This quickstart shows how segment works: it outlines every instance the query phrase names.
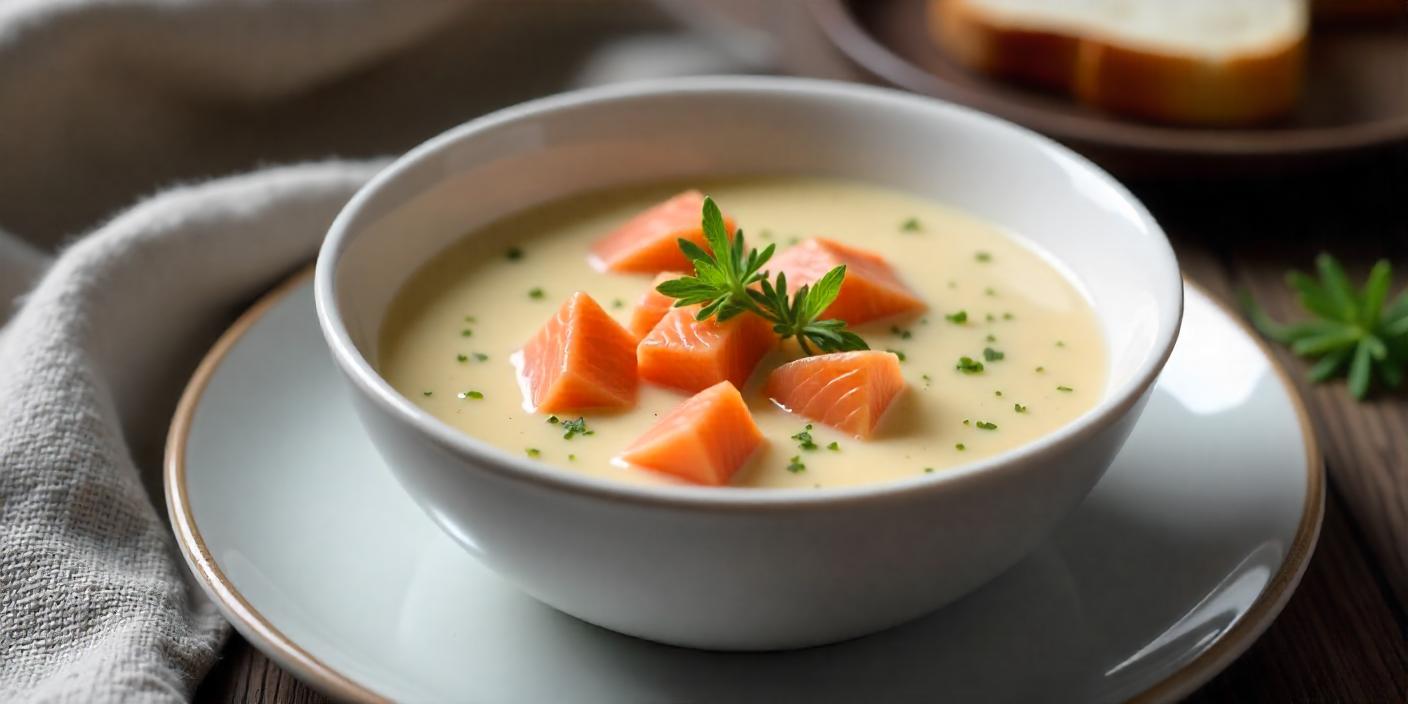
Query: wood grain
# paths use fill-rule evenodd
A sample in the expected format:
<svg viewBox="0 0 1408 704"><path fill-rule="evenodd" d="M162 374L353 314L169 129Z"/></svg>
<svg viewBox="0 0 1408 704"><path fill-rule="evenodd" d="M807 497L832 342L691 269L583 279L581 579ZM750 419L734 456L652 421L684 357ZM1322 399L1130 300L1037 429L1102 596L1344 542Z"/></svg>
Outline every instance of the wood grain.
<svg viewBox="0 0 1408 704"><path fill-rule="evenodd" d="M1403 289L1408 276L1408 150L1389 152L1356 170L1264 180L1234 188L1225 186L1203 194L1192 184L1140 190L1182 249L1219 260L1230 293L1233 288L1248 290L1275 317L1291 320L1304 315L1282 281L1287 268L1311 269L1317 252L1332 252L1343 261L1353 277L1360 280L1377 258L1388 258L1398 273L1395 291ZM1408 401L1403 394L1377 394L1366 402L1355 402L1338 382L1312 386L1304 381L1305 362L1278 348L1279 360L1293 370L1314 416L1332 484L1340 492L1400 613L1408 606Z"/></svg>

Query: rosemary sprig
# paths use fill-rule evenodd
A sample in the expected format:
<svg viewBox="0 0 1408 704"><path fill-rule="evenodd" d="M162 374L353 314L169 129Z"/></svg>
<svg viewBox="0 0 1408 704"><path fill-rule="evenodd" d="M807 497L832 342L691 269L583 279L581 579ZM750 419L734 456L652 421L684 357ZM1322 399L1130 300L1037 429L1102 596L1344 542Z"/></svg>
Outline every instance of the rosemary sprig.
<svg viewBox="0 0 1408 704"><path fill-rule="evenodd" d="M1358 400L1366 396L1375 377L1386 387L1394 390L1402 385L1408 362L1408 290L1403 291L1391 304L1387 302L1391 279L1391 267L1388 261L1380 260L1374 265L1363 288L1356 291L1341 266L1332 256L1323 253L1315 259L1320 280L1295 270L1286 275L1287 284L1298 292L1301 305L1315 318L1285 325L1271 319L1245 291L1241 297L1243 306L1253 325L1267 338L1289 346L1293 354L1318 360L1308 372L1309 379L1318 383L1345 373L1350 393Z"/></svg>
<svg viewBox="0 0 1408 704"><path fill-rule="evenodd" d="M771 243L761 251L747 247L741 228L729 239L720 210L711 198L705 197L702 214L703 231L711 252L681 238L678 245L695 266L695 274L663 282L656 288L661 294L677 299L673 306L701 305L695 319L704 320L713 317L722 322L743 313L755 314L771 323L775 332L783 339L795 336L803 352L808 355L816 354L813 348L826 352L870 349L864 340L846 328L844 321L819 317L839 293L845 274L845 266L835 267L815 282L789 292L785 274L777 274L775 283L763 268L776 250Z"/></svg>

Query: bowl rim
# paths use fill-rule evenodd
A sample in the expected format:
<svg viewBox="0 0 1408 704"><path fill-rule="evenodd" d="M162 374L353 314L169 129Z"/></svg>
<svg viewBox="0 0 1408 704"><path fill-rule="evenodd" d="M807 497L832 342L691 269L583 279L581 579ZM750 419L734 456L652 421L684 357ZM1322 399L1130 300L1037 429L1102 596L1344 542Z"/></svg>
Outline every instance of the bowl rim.
<svg viewBox="0 0 1408 704"><path fill-rule="evenodd" d="M1182 275L1168 237L1142 203L1108 172L1073 151L1029 129L961 105L886 88L815 79L761 76L710 76L636 81L570 91L517 104L460 124L420 144L385 167L356 192L334 219L317 256L314 287L318 323L337 365L356 388L382 412L416 431L422 438L503 478L544 488L628 503L705 510L751 510L759 508L815 508L862 501L890 501L930 492L943 492L952 486L1018 470L1049 453L1075 446L1126 415L1152 385L1171 353L1179 333L1184 307ZM763 95L779 99L808 98L865 103L879 110L886 107L927 110L964 125L997 130L1069 161L1112 189L1136 213L1165 263L1165 276L1153 286L1160 298L1173 306L1172 320L1156 332L1154 351L1125 382L1106 392L1093 408L1061 427L1017 448L931 474L922 472L911 478L825 489L767 489L673 485L640 485L572 472L521 457L480 440L439 420L396 391L373 367L352 342L335 293L338 266L346 249L357 237L354 229L372 198L402 174L436 158L453 145L504 124L574 109L662 96L720 93Z"/></svg>

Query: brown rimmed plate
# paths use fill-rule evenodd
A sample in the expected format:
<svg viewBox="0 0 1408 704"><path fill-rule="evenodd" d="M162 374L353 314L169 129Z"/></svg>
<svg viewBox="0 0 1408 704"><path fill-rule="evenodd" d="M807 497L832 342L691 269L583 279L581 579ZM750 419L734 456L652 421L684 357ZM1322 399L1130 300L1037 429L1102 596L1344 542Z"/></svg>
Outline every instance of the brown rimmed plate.
<svg viewBox="0 0 1408 704"><path fill-rule="evenodd" d="M1324 472L1305 408L1283 370L1239 320L1196 287L1190 287L1182 336L1138 426L1116 463L1075 515L1028 559L976 593L924 619L877 635L827 647L763 654L712 653L657 645L592 627L537 603L485 569L430 522L396 483L364 436L315 322L309 269L265 297L225 334L203 361L186 390L169 433L165 474L167 504L178 544L202 588L248 640L298 677L341 700L584 702L737 701L1036 701L1047 700L1172 702L1206 682L1254 642L1290 598L1313 552L1323 515Z"/></svg>
<svg viewBox="0 0 1408 704"><path fill-rule="evenodd" d="M1034 129L1065 142L1120 173L1135 176L1182 172L1238 174L1329 163L1395 144L1408 144L1408 4L1403 18L1351 23L1318 24L1312 29L1306 90L1298 109L1283 121L1256 128L1227 129L1191 128L1136 122L1083 106L1066 97L1012 85L976 74L950 60L930 38L925 0L807 0L811 14L827 38L855 67L877 82L975 107Z"/></svg>

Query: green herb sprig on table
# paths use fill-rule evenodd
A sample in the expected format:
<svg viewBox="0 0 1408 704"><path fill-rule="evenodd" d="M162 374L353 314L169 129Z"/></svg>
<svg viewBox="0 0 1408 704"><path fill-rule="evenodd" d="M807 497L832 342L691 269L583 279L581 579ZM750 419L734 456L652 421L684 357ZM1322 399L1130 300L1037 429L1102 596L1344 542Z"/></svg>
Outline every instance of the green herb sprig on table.
<svg viewBox="0 0 1408 704"><path fill-rule="evenodd" d="M755 314L771 323L775 332L783 339L795 337L805 355L815 354L814 348L827 352L870 349L864 340L846 328L844 321L820 318L821 314L837 297L845 274L845 266L835 267L813 283L789 293L785 273L777 274L775 283L763 268L776 250L771 243L761 251L746 248L743 231L739 229L730 241L720 210L711 198L706 197L703 204L702 221L704 235L712 253L685 239L678 240L679 247L694 264L695 274L663 282L656 288L661 294L677 299L673 306L701 305L695 319L702 321L712 317L722 322L743 313Z"/></svg>
<svg viewBox="0 0 1408 704"><path fill-rule="evenodd" d="M1357 399L1365 398L1375 377L1387 388L1396 389L1402 385L1408 362L1408 290L1402 291L1392 303L1388 302L1392 274L1389 262L1381 259L1374 265L1362 289L1356 290L1335 257L1323 253L1315 259L1319 279L1298 271L1287 272L1286 284L1298 292L1301 306L1315 317L1310 320L1286 324L1275 321L1245 292L1241 296L1243 307L1255 328L1269 339L1289 346L1293 354L1318 360L1308 372L1309 379L1318 383L1343 374L1347 376L1349 392Z"/></svg>

